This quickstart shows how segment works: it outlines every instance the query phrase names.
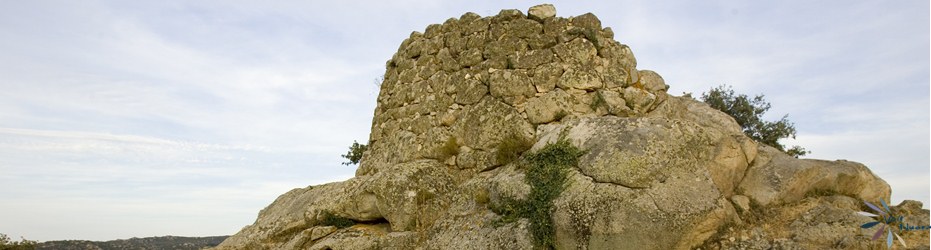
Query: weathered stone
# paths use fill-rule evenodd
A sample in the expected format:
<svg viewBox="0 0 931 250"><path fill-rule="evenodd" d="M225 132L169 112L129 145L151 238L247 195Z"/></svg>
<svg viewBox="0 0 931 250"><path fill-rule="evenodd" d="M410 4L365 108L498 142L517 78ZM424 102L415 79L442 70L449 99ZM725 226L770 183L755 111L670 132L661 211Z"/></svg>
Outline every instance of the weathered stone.
<svg viewBox="0 0 931 250"><path fill-rule="evenodd" d="M569 69L564 72L557 82L558 87L566 89L571 88L583 90L592 90L600 88L604 86L600 78L594 75L590 72L583 70L577 70Z"/></svg>
<svg viewBox="0 0 931 250"><path fill-rule="evenodd" d="M315 226L320 222L319 214L323 211L339 211L339 215L346 216L358 221L374 220L382 217L377 211L373 200L366 199L361 187L365 182L365 178L357 178L348 181L331 183L303 188L294 189L282 195L266 208L262 210L254 224L244 228L237 234L229 238L221 245L219 249L233 249L246 248L271 249L282 248L294 239L298 241L309 240L310 235L304 235L302 232ZM295 234L282 239L281 232L290 232ZM351 192L342 191L344 187Z"/></svg>
<svg viewBox="0 0 931 250"><path fill-rule="evenodd" d="M466 105L474 104L480 101L488 92L488 87L484 84L477 80L473 79L464 79L461 84L455 86L458 90L456 95L455 102L459 104Z"/></svg>
<svg viewBox="0 0 931 250"><path fill-rule="evenodd" d="M629 86L628 82L629 78L627 71L623 69L614 65L609 65L602 74L602 78L606 88L611 89L623 88Z"/></svg>
<svg viewBox="0 0 931 250"><path fill-rule="evenodd" d="M595 15L591 13L585 13L585 14L571 18L570 21L573 26L581 27L587 31L585 32L596 32L601 30L601 23L599 19Z"/></svg>
<svg viewBox="0 0 931 250"><path fill-rule="evenodd" d="M462 28L463 35L467 35L474 34L487 31L490 24L490 19L488 18L480 18L472 21L467 25Z"/></svg>
<svg viewBox="0 0 931 250"><path fill-rule="evenodd" d="M437 218L429 213L441 213L437 209L443 202L443 195L452 188L451 176L446 172L446 168L438 162L430 160L422 160L396 165L372 177L373 182L367 186L366 191L375 195L378 210L389 223L393 231L406 231L414 229L420 223L427 223L421 219Z"/></svg>
<svg viewBox="0 0 931 250"><path fill-rule="evenodd" d="M463 140L461 144L472 148L490 151L494 150L502 138L512 135L519 136L528 140L533 138L534 131L530 123L519 114L516 109L506 104L491 98L486 98L474 105L468 110L464 110L461 122L456 125L457 133Z"/></svg>
<svg viewBox="0 0 931 250"><path fill-rule="evenodd" d="M794 203L778 206L778 216L760 216L755 219L754 226L745 226L735 225L722 228L719 235L708 240L703 249L876 249L887 248L885 240L872 240L871 235L876 232L876 228L861 228L857 226L876 220L872 218L858 215L854 212L861 210L862 201L842 195L832 195L828 196L814 196ZM908 249L928 249L928 230L897 232L908 245ZM889 207L898 214L914 214L914 216L904 216L905 221L912 217L920 223L928 224L927 210L907 208L906 202L897 206ZM899 244L897 238L895 244Z"/></svg>
<svg viewBox="0 0 931 250"><path fill-rule="evenodd" d="M614 34L613 29L609 27L606 27L602 29L602 35L603 37L608 39L611 41L615 40L614 39Z"/></svg>
<svg viewBox="0 0 931 250"><path fill-rule="evenodd" d="M448 72L452 72L459 69L459 62L450 55L448 48L444 48L439 51L437 55L437 59L440 61L442 69Z"/></svg>
<svg viewBox="0 0 931 250"><path fill-rule="evenodd" d="M631 67L632 68L628 68L624 69L628 72L628 77L629 77L628 81L632 86L636 86L638 85L642 86L639 79L639 73L636 69Z"/></svg>
<svg viewBox="0 0 931 250"><path fill-rule="evenodd" d="M522 19L526 18L523 13L519 10L515 9L502 9L496 16L492 17L492 22L505 22L514 20L518 19Z"/></svg>
<svg viewBox="0 0 931 250"><path fill-rule="evenodd" d="M310 241L317 240L330 234L336 231L337 228L333 226L319 226L311 229L310 237Z"/></svg>
<svg viewBox="0 0 931 250"><path fill-rule="evenodd" d="M440 120L440 124L443 126L450 126L456 121L456 117L455 113L451 112L448 112L444 114Z"/></svg>
<svg viewBox="0 0 931 250"><path fill-rule="evenodd" d="M513 164L508 166L500 168L498 173L488 178L486 183L489 197L490 205L494 207L504 206L504 202L508 200L525 200L531 192L531 186L522 180L526 177L523 172L518 170L516 165Z"/></svg>
<svg viewBox="0 0 931 250"><path fill-rule="evenodd" d="M569 114L570 110L569 103L570 95L560 89L556 89L556 90L539 97L531 98L526 104L525 109L529 121L534 124L548 123Z"/></svg>
<svg viewBox="0 0 931 250"><path fill-rule="evenodd" d="M690 121L698 124L704 127L714 128L727 133L733 136L740 136L744 135L740 126L732 117L711 107L707 104L690 98L682 97L672 97L665 102L659 105L654 111L647 115L650 117L666 117L670 118ZM744 146L744 153L750 155L749 150L755 156L757 151L755 145L751 147Z"/></svg>
<svg viewBox="0 0 931 250"><path fill-rule="evenodd" d="M427 54L428 55L433 55L437 53L440 49L444 47L444 42L442 38L443 37L435 37L425 40L425 41L421 55Z"/></svg>
<svg viewBox="0 0 931 250"><path fill-rule="evenodd" d="M613 115L625 117L633 115L633 111L629 108L627 106L625 101L618 92L607 90L598 92L603 100L608 112Z"/></svg>
<svg viewBox="0 0 931 250"><path fill-rule="evenodd" d="M528 46L526 41L513 37L508 36L501 39L487 43L484 48L483 55L484 58L489 61L500 61L503 65L502 67L498 67L499 69L510 68L514 67L506 67L508 56L523 52L527 50Z"/></svg>
<svg viewBox="0 0 931 250"><path fill-rule="evenodd" d="M558 44L552 48L564 63L576 65L586 66L590 64L592 60L596 55L597 51L592 43L584 39L575 39L570 42Z"/></svg>
<svg viewBox="0 0 931 250"><path fill-rule="evenodd" d="M524 40L527 42L531 49L535 50L546 49L550 48L556 44L556 40L555 36L548 34L535 34Z"/></svg>
<svg viewBox="0 0 931 250"><path fill-rule="evenodd" d="M714 141L728 138L722 134L703 130L694 124L662 119L602 117L581 119L541 129L541 137L531 150L537 150L563 136L587 153L580 158L578 174L572 175L566 194L556 200L554 218L557 230L556 240L560 248L591 248L602 249L627 244L654 249L688 249L699 245L721 225L736 218L733 208L719 190L710 172L721 170L709 168L712 163Z"/></svg>
<svg viewBox="0 0 931 250"><path fill-rule="evenodd" d="M473 12L468 12L461 15L459 19L461 23L470 23L473 21L481 18L481 16Z"/></svg>
<svg viewBox="0 0 931 250"><path fill-rule="evenodd" d="M633 87L628 87L624 89L623 96L629 108L638 114L643 114L651 111L655 103L656 99L655 95L645 90L639 88Z"/></svg>
<svg viewBox="0 0 931 250"><path fill-rule="evenodd" d="M543 30L543 26L541 23L528 19L517 19L509 22L507 28L508 35L517 37L518 38L528 38L532 37L536 35L542 34Z"/></svg>
<svg viewBox="0 0 931 250"><path fill-rule="evenodd" d="M489 81L489 90L492 96L497 97L520 96L532 97L536 92L529 77L524 70L498 70L491 73Z"/></svg>
<svg viewBox="0 0 931 250"><path fill-rule="evenodd" d="M649 91L652 93L665 92L668 90L669 86L665 84L665 82L661 76L657 73L653 71L649 70L641 70L637 73L639 74L640 82L645 90Z"/></svg>
<svg viewBox="0 0 931 250"><path fill-rule="evenodd" d="M571 109L573 114L577 115L584 114L594 114L597 112L591 107L594 100L587 90L569 88L564 90L572 97L569 100Z"/></svg>
<svg viewBox="0 0 931 250"><path fill-rule="evenodd" d="M406 58L415 58L419 57L422 53L424 49L425 40L420 37L416 37L418 38L409 38L411 41L406 48L404 54Z"/></svg>
<svg viewBox="0 0 931 250"><path fill-rule="evenodd" d="M471 48L464 51L460 54L459 60L461 67L471 67L476 65L480 63L483 59L481 50L477 48Z"/></svg>
<svg viewBox="0 0 931 250"><path fill-rule="evenodd" d="M752 199L757 203L764 205L790 203L801 199L811 192L827 192L836 193L868 201L883 199L888 201L891 191L887 183L873 174L868 168L859 163L843 160L833 161L802 159L797 159L766 145L760 145L759 154L738 188L738 192Z"/></svg>
<svg viewBox="0 0 931 250"><path fill-rule="evenodd" d="M528 11L528 16L532 19L541 22L545 19L556 16L556 11L555 7L551 4L542 4L531 7Z"/></svg>
<svg viewBox="0 0 931 250"><path fill-rule="evenodd" d="M449 18L442 24L441 29L444 34L452 34L461 35L461 31L460 22L457 18ZM450 44L447 43L448 48Z"/></svg>
<svg viewBox="0 0 931 250"><path fill-rule="evenodd" d="M426 29L423 36L428 39L432 38L442 33L442 25L440 24L429 24Z"/></svg>
<svg viewBox="0 0 931 250"><path fill-rule="evenodd" d="M549 63L553 61L555 57L551 50L544 49L542 50L531 50L524 52L518 53L510 58L512 64L514 68L519 69L531 69L535 68L540 65Z"/></svg>
<svg viewBox="0 0 931 250"><path fill-rule="evenodd" d="M717 145L734 139L724 133L708 130L703 130L696 124L680 121L658 119L606 118L586 119L570 123L567 138L574 142L587 142L579 146L590 151L580 159L579 168L582 173L598 182L616 184L631 188L647 188L664 179L665 171L673 164L681 164L689 169L700 167L709 172L713 181L720 183L726 182L732 185L742 174L746 167L746 162L738 162L728 166L720 167L716 166L716 155L735 153L742 154L741 149L724 150L710 145ZM716 172L732 172L726 175L730 178L717 180L713 178ZM543 135L541 141L551 139Z"/></svg>
<svg viewBox="0 0 931 250"><path fill-rule="evenodd" d="M557 63L552 63L539 66L534 70L534 74L532 78L533 83L535 88L537 92L541 93L545 93L550 91L554 89L560 77L563 73L562 67Z"/></svg>
<svg viewBox="0 0 931 250"><path fill-rule="evenodd" d="M456 165L461 169L469 169L484 170L493 166L496 165L494 157L489 151L479 150L474 150L468 149L464 150L461 148L469 148L467 147L460 147L460 153L456 160Z"/></svg>
<svg viewBox="0 0 931 250"><path fill-rule="evenodd" d="M730 200L738 210L740 212L749 212L751 208L750 205L750 201L748 197L741 195L733 195L735 196L731 196Z"/></svg>
<svg viewBox="0 0 931 250"><path fill-rule="evenodd" d="M629 47L626 45L621 44L615 41L607 42L602 44L604 45L598 48L597 54L603 58L606 58L612 61L612 65L616 65L614 66L625 70L625 73L629 73L628 70L631 69L635 69L637 65L633 54Z"/></svg>

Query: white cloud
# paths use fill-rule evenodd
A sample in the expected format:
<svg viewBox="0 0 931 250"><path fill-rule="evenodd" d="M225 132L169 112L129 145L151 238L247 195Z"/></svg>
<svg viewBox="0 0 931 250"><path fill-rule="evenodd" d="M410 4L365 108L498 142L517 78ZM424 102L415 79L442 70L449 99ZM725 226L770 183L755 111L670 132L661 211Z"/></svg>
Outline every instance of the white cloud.
<svg viewBox="0 0 931 250"><path fill-rule="evenodd" d="M331 166L295 166L294 161L310 161L313 153L248 145L230 145L174 140L134 135L119 135L106 133L0 128L0 182L0 195L6 200L0 207L1 231L24 234L35 240L78 239L104 240L142 236L170 235L217 235L233 233L242 226L251 223L256 213L279 195L293 188L342 180L353 174L351 169ZM73 230L87 225L98 225L107 230ZM70 229L58 231L47 228Z"/></svg>

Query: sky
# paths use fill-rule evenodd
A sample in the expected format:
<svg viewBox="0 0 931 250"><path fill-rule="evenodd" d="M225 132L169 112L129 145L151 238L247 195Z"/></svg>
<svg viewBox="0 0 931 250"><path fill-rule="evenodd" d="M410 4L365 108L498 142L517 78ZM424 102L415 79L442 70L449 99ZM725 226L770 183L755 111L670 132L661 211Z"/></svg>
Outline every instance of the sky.
<svg viewBox="0 0 931 250"><path fill-rule="evenodd" d="M38 1L0 1L0 233L38 241L73 239L100 240L170 235L185 236L229 235L254 222L258 212L287 190L351 178L356 167L339 164L352 141L367 142L378 90L376 79L383 74L385 63L410 33L471 11L486 17L505 9L525 10L541 2L519 1L268 1ZM925 0L881 1L613 1L595 2L554 1L559 16L567 17L592 12L616 33L615 39L631 47L640 68L657 71L671 87L669 94L691 93L695 96L726 83L742 94L763 94L773 107L765 117L773 121L788 113L798 131L796 139L784 142L811 150L810 158L845 159L863 163L892 186L892 204L908 199L929 203L929 112L929 2Z"/></svg>

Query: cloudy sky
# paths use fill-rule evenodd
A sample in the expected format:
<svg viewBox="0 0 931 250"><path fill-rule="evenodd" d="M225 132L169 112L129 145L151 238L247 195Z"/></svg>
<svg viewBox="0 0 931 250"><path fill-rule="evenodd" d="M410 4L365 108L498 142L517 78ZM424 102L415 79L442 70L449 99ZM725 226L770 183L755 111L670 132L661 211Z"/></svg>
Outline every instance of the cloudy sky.
<svg viewBox="0 0 931 250"><path fill-rule="evenodd" d="M233 234L254 220L259 210L291 188L348 179L356 168L340 165L341 155L353 140L366 141L378 91L375 81L402 40L412 32L470 11L486 17L506 8L525 9L540 2L458 1L299 1L256 4L252 1L87 1L2 1L0 9L0 233L35 240L83 239L96 240L167 235L198 236ZM929 202L929 3L925 0L894 1L615 1L595 3L554 2L561 17L593 12L616 33L616 39L631 46L641 69L654 69L665 78L672 94L700 93L720 84L730 84L741 93L764 94L773 107L767 117L774 120L787 113L799 132L795 143L812 150L811 158L852 160L864 163L893 187L893 204L907 198Z"/></svg>

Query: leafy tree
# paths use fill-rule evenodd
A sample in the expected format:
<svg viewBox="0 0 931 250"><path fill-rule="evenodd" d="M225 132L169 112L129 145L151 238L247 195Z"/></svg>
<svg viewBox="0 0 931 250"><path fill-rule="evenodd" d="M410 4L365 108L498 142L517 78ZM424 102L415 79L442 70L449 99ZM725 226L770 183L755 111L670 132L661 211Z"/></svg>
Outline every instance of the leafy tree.
<svg viewBox="0 0 931 250"><path fill-rule="evenodd" d="M361 161L363 154L367 148L367 144L360 144L354 140L353 144L349 147L349 151L345 154L340 156L349 160L348 162L343 162L342 165L350 165L357 164Z"/></svg>
<svg viewBox="0 0 931 250"><path fill-rule="evenodd" d="M7 235L0 233L0 250L28 250L35 249L37 242L24 239L20 241L11 241Z"/></svg>
<svg viewBox="0 0 931 250"><path fill-rule="evenodd" d="M722 85L711 89L708 93L703 93L701 99L712 107L721 111L733 117L742 128L744 133L752 139L780 150L792 156L796 157L803 156L810 152L797 145L787 149L777 141L784 138L795 138L796 130L793 123L787 119L788 114L784 115L779 121L766 121L762 119L762 115L770 109L770 103L766 102L763 95L758 95L752 98L744 94L736 94L733 89L729 86Z"/></svg>

